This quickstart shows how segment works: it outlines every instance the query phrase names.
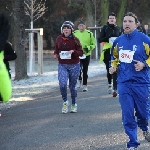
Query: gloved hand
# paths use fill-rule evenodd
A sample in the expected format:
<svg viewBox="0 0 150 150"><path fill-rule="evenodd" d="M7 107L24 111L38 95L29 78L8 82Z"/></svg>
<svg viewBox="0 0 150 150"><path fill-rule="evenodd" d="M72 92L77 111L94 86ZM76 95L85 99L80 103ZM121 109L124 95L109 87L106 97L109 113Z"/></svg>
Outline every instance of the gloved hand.
<svg viewBox="0 0 150 150"><path fill-rule="evenodd" d="M84 48L84 50L87 54L88 52L88 48Z"/></svg>
<svg viewBox="0 0 150 150"><path fill-rule="evenodd" d="M84 52L88 53L88 49L86 44L83 49L84 49Z"/></svg>
<svg viewBox="0 0 150 150"><path fill-rule="evenodd" d="M9 23L6 16L4 14L0 14L0 51L4 50L5 45L7 40L8 40L8 38L10 27Z"/></svg>

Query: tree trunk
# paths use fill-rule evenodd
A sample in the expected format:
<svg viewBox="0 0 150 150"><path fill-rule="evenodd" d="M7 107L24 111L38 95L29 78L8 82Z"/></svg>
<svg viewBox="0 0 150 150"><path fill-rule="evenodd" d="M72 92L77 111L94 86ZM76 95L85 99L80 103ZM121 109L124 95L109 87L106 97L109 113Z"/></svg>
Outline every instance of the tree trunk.
<svg viewBox="0 0 150 150"><path fill-rule="evenodd" d="M123 20L123 16L125 12L127 4L127 2L128 1L125 0L121 1L121 2L119 11L117 15L117 23L121 28Z"/></svg>
<svg viewBox="0 0 150 150"><path fill-rule="evenodd" d="M24 8L24 0L14 0L13 6L14 10L13 17L14 22L13 25L14 29L13 33L14 39L14 48L17 54L17 58L15 62L15 80L19 80L22 79L27 78L27 64L26 57L25 46L22 44L23 40L23 36L25 32L25 24L24 26L25 22L24 17L25 17Z"/></svg>
<svg viewBox="0 0 150 150"><path fill-rule="evenodd" d="M94 19L93 10L92 6L93 4L91 3L94 3L90 1L92 0L85 0L85 6L86 16L86 20L85 18L87 27L90 26L94 26L94 22L95 24Z"/></svg>
<svg viewBox="0 0 150 150"><path fill-rule="evenodd" d="M95 21L94 20L93 9L94 8L90 7L94 5L91 3L94 3L90 1L92 0L85 0L85 5L86 17L85 21L86 19L86 26L89 27L94 27ZM95 58L95 50L93 50L91 54L91 58Z"/></svg>
<svg viewBox="0 0 150 150"><path fill-rule="evenodd" d="M101 24L102 26L106 24L108 19L109 9L109 0L101 0L101 9L100 7L101 11Z"/></svg>

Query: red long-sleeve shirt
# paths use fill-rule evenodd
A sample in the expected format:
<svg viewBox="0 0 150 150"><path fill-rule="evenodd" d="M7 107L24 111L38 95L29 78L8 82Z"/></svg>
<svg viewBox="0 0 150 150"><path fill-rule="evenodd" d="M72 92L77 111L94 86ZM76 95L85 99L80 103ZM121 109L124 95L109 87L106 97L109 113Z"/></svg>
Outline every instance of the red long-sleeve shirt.
<svg viewBox="0 0 150 150"><path fill-rule="evenodd" d="M80 59L79 60L79 56L82 56L83 54L82 47L80 43L79 39L73 36L69 38L66 38L61 35L59 35L56 40L55 45L54 55L58 55L58 60L60 64L75 64L79 63ZM74 51L71 56L71 59L62 59L59 57L59 53L62 51L71 51L69 50L74 50Z"/></svg>

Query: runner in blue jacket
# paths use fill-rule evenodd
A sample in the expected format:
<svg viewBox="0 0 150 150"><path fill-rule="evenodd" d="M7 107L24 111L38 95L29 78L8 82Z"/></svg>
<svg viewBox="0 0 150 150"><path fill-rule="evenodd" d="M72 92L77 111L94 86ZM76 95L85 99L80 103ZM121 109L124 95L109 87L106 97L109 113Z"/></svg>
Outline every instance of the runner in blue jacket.
<svg viewBox="0 0 150 150"><path fill-rule="evenodd" d="M127 142L127 147L129 150L133 150L137 148L140 144L137 137L137 126L141 129L146 140L150 143L150 131L148 125L148 121L150 114L150 80L149 76L150 70L150 38L136 29L138 21L136 17L131 11L124 16L123 23L124 34L123 34L114 41L113 46L111 50L111 67L109 70L111 74L117 71L118 73L118 77L117 81L118 85L119 101L121 106L122 112L122 119L125 132L129 137L129 142Z"/></svg>

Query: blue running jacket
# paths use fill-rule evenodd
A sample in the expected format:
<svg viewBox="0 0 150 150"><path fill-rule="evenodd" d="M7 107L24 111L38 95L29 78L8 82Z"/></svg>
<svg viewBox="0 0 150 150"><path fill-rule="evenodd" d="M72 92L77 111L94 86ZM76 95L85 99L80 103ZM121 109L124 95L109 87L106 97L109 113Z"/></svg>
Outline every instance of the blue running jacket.
<svg viewBox="0 0 150 150"><path fill-rule="evenodd" d="M118 77L117 82L120 83L129 82L137 84L149 84L150 82L149 76L150 62L150 38L146 35L140 32L136 29L130 34L123 34L116 39L113 44L111 51L111 66L113 67L117 67ZM136 71L134 65L136 62L132 60L136 60L144 63L145 65L145 67L140 71Z"/></svg>

